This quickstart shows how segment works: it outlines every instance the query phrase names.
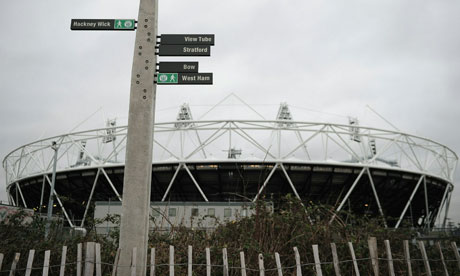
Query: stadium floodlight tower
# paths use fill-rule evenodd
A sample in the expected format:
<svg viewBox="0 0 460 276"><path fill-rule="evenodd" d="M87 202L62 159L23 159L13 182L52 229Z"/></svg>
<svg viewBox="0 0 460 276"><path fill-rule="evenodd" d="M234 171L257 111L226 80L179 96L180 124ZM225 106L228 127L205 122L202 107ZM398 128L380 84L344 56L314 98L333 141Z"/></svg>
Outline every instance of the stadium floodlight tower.
<svg viewBox="0 0 460 276"><path fill-rule="evenodd" d="M279 108L276 118L277 121L276 126L279 128L297 128L297 126L295 122L291 122L293 121L293 117L290 110L288 104L285 102L281 102ZM306 145L307 144L303 143L302 148L304 152L308 159L311 159ZM301 134L299 131L295 131L295 135L296 135L299 142L302 143L303 139ZM278 131L278 139L280 139L280 131Z"/></svg>

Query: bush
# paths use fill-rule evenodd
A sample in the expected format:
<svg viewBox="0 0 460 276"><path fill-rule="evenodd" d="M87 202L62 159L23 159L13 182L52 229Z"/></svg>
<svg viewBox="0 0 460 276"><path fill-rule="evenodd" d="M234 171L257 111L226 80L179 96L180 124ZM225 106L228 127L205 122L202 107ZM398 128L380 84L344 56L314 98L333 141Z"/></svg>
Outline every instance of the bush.
<svg viewBox="0 0 460 276"><path fill-rule="evenodd" d="M274 253L279 252L285 275L295 275L295 261L293 247L298 247L302 264L311 264L302 266L304 275L314 275L312 245L318 243L320 257L323 264L322 269L325 275L334 275L330 243L335 243L340 261L352 260L347 242L352 242L356 256L359 260L359 268L362 275L372 275L369 258L368 237L377 237L378 243L381 275L388 274L383 240L390 239L396 274L407 274L403 251L403 240L413 240L417 233L408 229L397 230L384 228L382 219L354 215L342 211L331 224L332 207L310 204L305 206L297 199L287 196L274 211L261 201L255 207L256 215L225 224L220 224L214 231L194 230L181 226L173 228L170 232L154 231L150 233L149 247L156 247L156 264L169 264L169 245L175 246L175 264L183 264L175 267L176 275L186 275L187 265L187 245L193 246L194 256L193 264L205 264L205 248L210 247L212 264L222 264L222 248L227 247L230 275L239 275L240 259L239 252L245 251L246 264L249 269L258 269L258 254L262 252L266 269L276 268ZM102 251L102 262L108 264L113 263L118 245L119 231L113 231L107 238L96 235L93 225L100 222L89 221L89 230L86 236L64 234L62 225L58 223L52 225L49 237L44 239L45 222L36 217L29 226L21 224L19 218L10 220L10 224L0 224L0 252L5 254L4 268L11 263L15 252L20 252L22 257L18 267L25 268L29 249L36 249L35 267L43 263L44 250L52 250L52 265L59 265L62 245L68 245L67 262L75 262L78 242L95 241L101 243ZM435 246L426 246L434 275L442 275L442 268L438 251ZM352 261L339 264L343 275L354 275ZM423 275L425 271L422 261L413 261L412 265L414 275ZM411 244L411 258L421 260L421 255L417 247ZM193 267L195 275L205 275L206 266L197 265ZM169 269L167 265L157 266L157 275L166 275ZM455 259L450 247L443 252L446 259ZM213 267L212 275L222 275L222 267ZM457 271L456 262L448 262L449 271ZM111 265L103 265L103 274L110 275ZM75 265L66 268L66 273L74 273ZM266 271L266 275L278 275L276 270ZM249 270L247 275L255 275L259 272ZM106 217L111 221L117 221L116 217ZM60 267L54 267L52 272L57 272ZM341 219L346 217L353 225Z"/></svg>

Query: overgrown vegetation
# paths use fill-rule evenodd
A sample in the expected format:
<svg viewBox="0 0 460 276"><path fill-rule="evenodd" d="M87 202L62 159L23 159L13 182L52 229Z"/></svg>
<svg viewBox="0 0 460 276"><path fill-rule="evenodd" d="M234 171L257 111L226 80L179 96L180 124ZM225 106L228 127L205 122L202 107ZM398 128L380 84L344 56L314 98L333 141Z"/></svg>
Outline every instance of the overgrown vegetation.
<svg viewBox="0 0 460 276"><path fill-rule="evenodd" d="M347 242L352 242L358 259L365 259L358 262L361 275L372 275L367 241L370 236L377 237L379 248L379 257L385 260L386 256L382 240L390 239L396 273L402 275L407 275L403 249L403 240L413 240L417 233L409 230L396 230L385 229L380 219L343 213L330 223L332 214L329 207L314 205L304 206L298 201L288 196L274 213L261 202L256 205L256 215L218 226L214 231L194 230L184 227L175 227L169 232L153 231L150 236L149 247L156 247L156 264L167 264L169 259L169 245L175 245L175 263L180 265L176 267L176 275L186 275L187 246L192 244L194 252L194 264L205 264L205 248L210 246L212 264L222 264L222 248L227 248L229 265L231 275L240 275L240 260L239 251L245 251L247 268L258 269L258 253L264 254L265 269L276 268L274 253L279 252L285 275L295 275L295 261L293 247L298 247L302 264L313 264L312 244L319 244L322 266L324 275L334 275L330 243L336 243L340 261L351 260ZM44 239L45 223L37 217L28 225L22 225L21 214L16 214L10 219L8 224L0 223L0 253L6 254L2 271L9 267L16 251L22 253L18 268L25 269L29 249L36 249L34 267L40 267L43 262L44 250L51 250L51 265L56 266L51 268L52 275L58 273L62 245L68 246L67 261L75 264L78 243L93 241L101 243L102 251L103 273L109 275L118 244L118 231L111 232L109 236L99 236L95 234L94 222L90 222L88 233L84 236L65 234L59 224L53 224L48 239ZM442 266L439 253L435 246L426 245L434 275L442 275ZM411 257L416 260L412 264L414 275L426 275L420 252L415 245L411 243ZM352 262L344 262L340 264L342 275L354 275ZM455 260L453 253L446 240L443 253L446 259ZM314 265L306 265L302 267L304 275L314 275ZM205 275L205 266L197 265L193 267L195 275ZM387 261L379 260L381 276L387 274ZM167 275L168 266L157 266L157 275ZM448 262L449 272L458 270L456 262ZM222 267L213 267L213 275L222 275ZM352 226L341 220L344 215L348 215L348 221L354 221ZM75 265L71 265L66 268L66 273L74 273ZM277 275L277 271L267 271L265 275ZM248 275L258 275L257 271L248 270ZM41 273L37 268L34 273ZM449 275L460 275L458 272ZM114 220L113 216L106 219Z"/></svg>

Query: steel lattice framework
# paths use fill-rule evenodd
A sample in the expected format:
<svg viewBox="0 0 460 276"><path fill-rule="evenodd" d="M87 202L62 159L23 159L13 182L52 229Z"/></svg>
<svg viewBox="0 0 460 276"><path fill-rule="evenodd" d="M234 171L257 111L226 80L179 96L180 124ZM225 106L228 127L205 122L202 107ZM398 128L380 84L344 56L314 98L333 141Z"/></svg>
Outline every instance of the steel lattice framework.
<svg viewBox="0 0 460 276"><path fill-rule="evenodd" d="M183 117L177 121L156 123L154 129L152 201L254 201L262 196L274 200L284 194L291 193L304 202L313 201L332 205L337 212L345 209L367 214L381 215L389 226L397 228L406 221L411 225L432 226L438 218L445 223L452 193L454 171L458 161L457 155L447 147L429 139L400 132L362 126L286 120L189 120ZM59 145L55 195L61 211L71 226L83 225L91 202L98 200L122 200L122 187L127 126L109 125L105 128L71 133L40 140L17 148L4 158L3 165L6 172L7 191L11 204L33 208L43 208L49 193L53 163L53 152L51 145L54 140Z"/></svg>

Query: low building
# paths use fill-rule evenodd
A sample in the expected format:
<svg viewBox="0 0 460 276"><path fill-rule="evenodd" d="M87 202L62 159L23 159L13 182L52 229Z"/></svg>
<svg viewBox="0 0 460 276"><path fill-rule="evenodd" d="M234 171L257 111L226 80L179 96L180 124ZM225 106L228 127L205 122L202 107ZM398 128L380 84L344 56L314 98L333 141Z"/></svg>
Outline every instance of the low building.
<svg viewBox="0 0 460 276"><path fill-rule="evenodd" d="M168 231L173 227L183 226L195 229L212 230L220 224L229 222L253 215L256 212L254 203L242 202L152 202L150 212L151 222L150 226L152 230ZM95 203L94 219L96 220L96 229L99 234L105 234L116 227L119 227L115 220L110 220L109 217L120 216L122 212L122 206L121 202L99 201Z"/></svg>

